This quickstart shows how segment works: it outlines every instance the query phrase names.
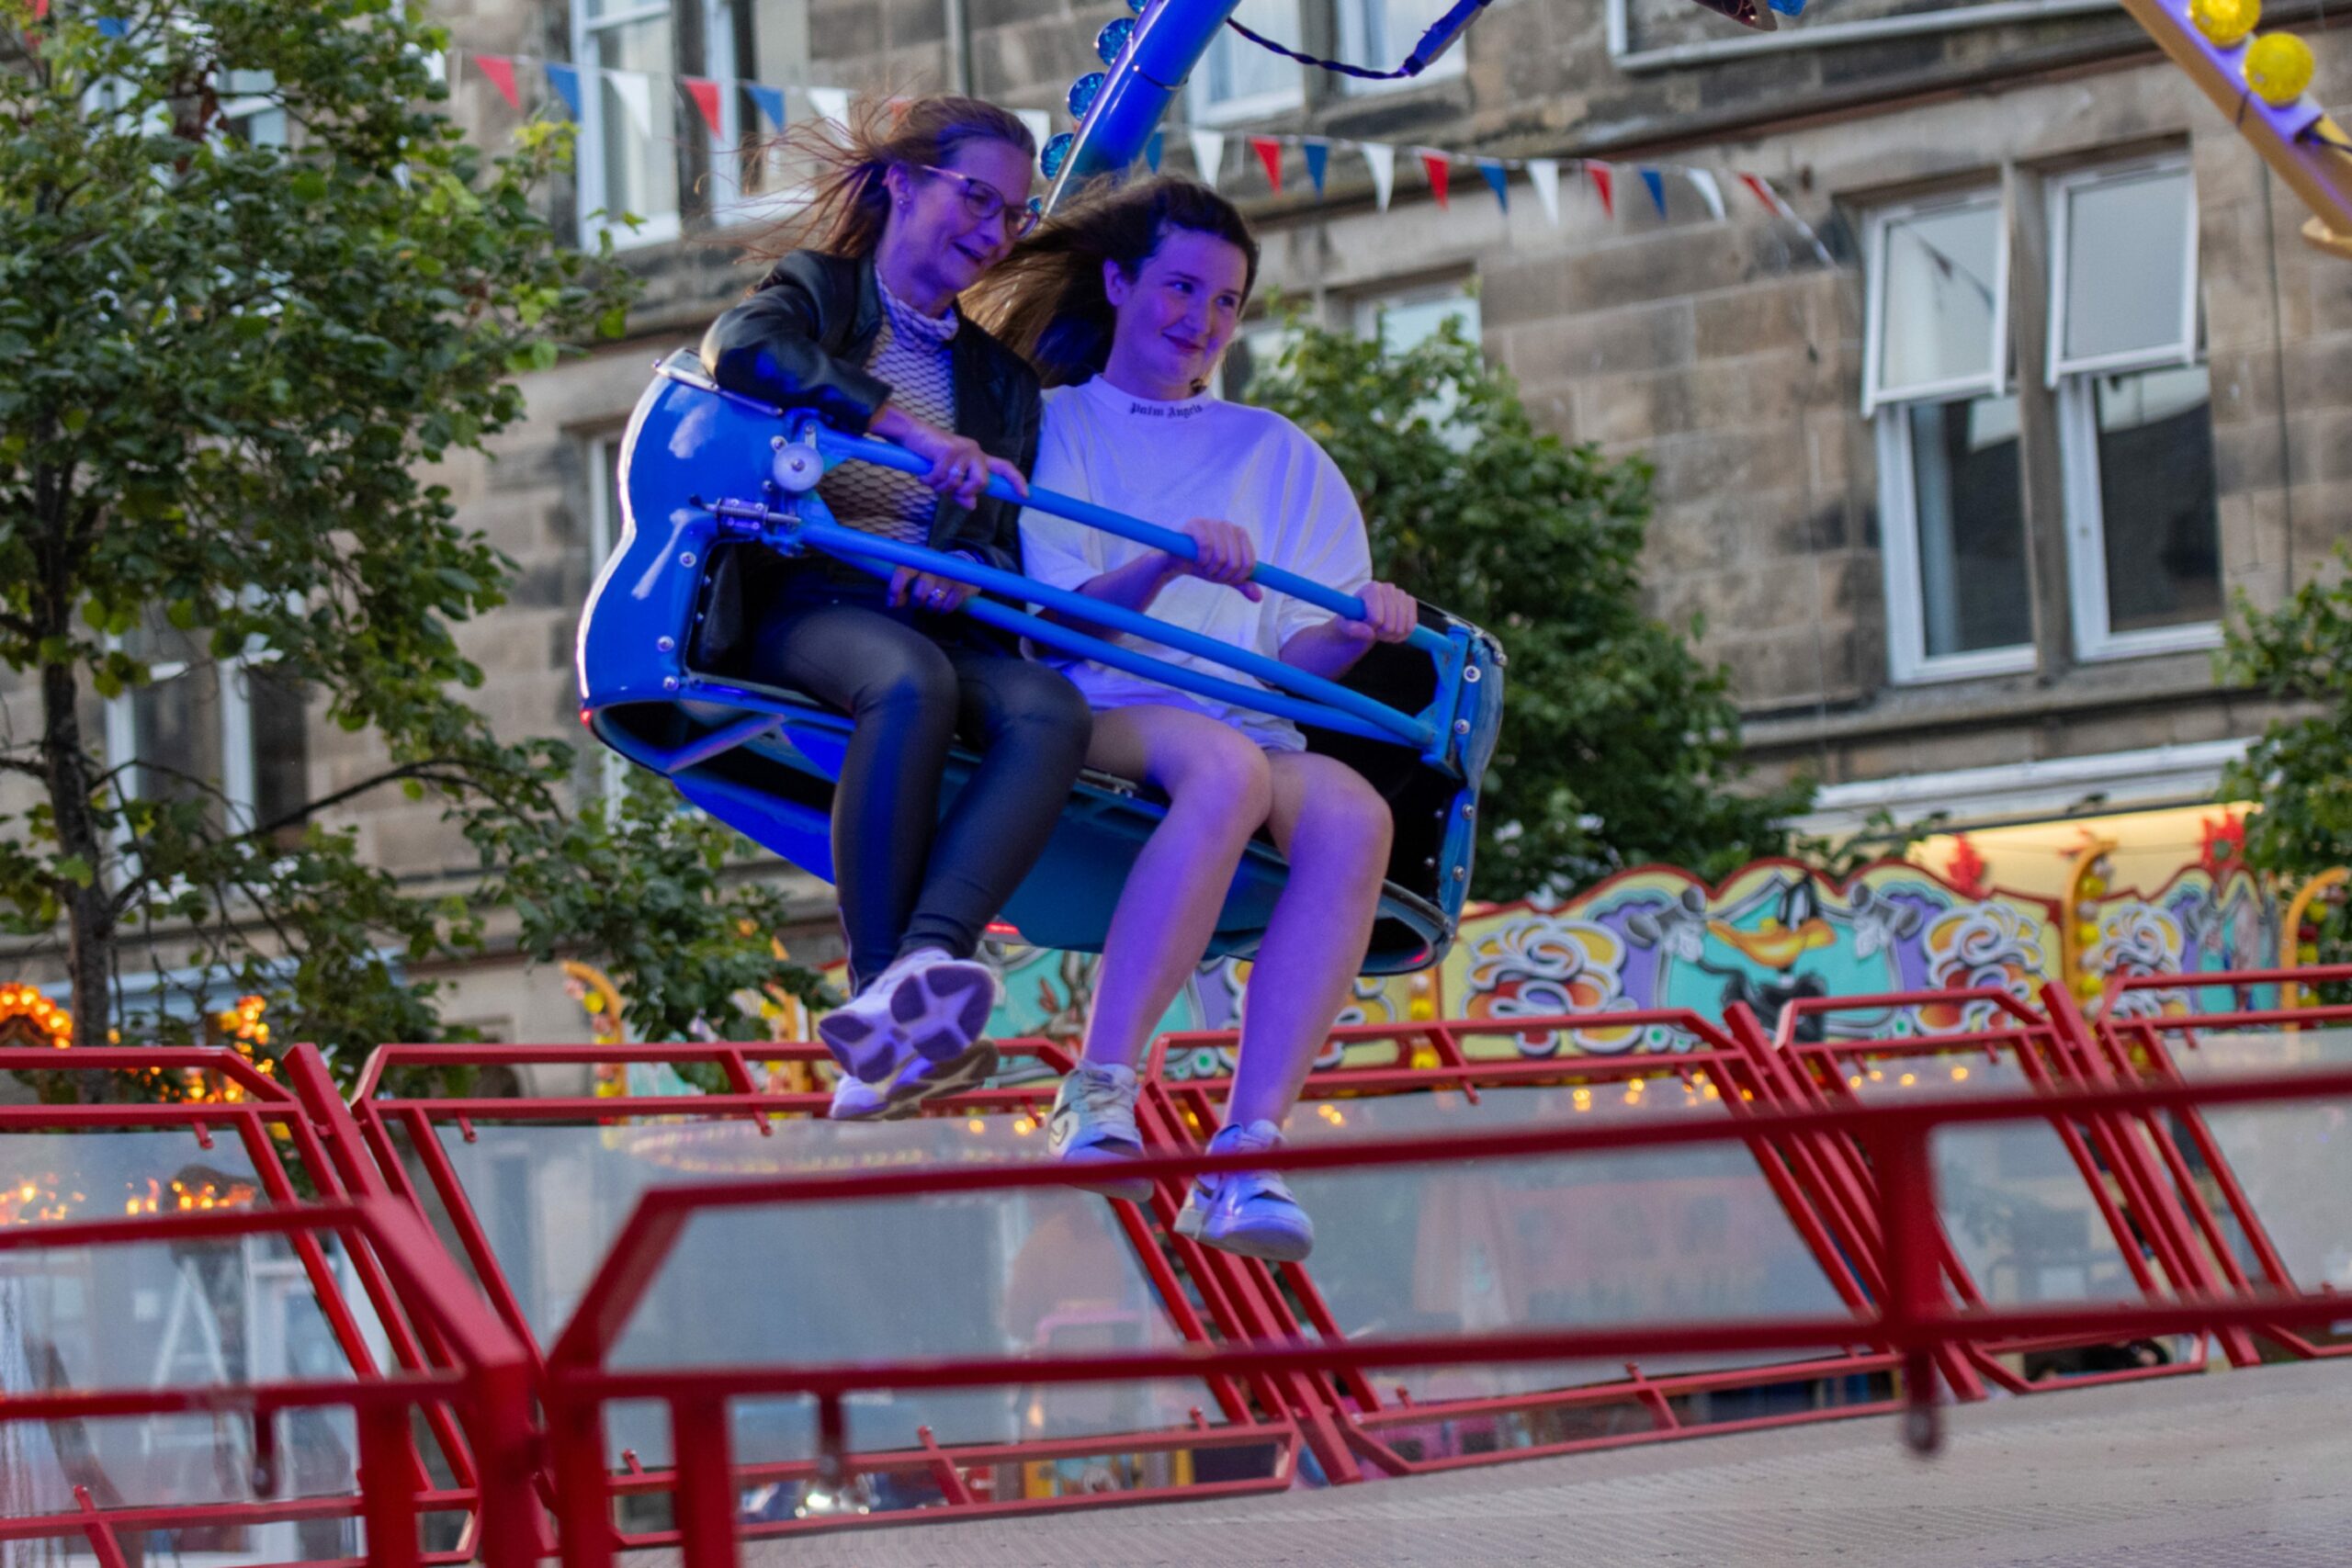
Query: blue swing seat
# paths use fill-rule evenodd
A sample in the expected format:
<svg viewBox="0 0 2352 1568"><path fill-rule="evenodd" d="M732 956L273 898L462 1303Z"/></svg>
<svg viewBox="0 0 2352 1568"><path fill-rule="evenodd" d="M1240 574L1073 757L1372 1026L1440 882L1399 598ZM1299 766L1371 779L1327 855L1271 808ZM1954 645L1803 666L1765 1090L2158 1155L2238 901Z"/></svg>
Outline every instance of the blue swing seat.
<svg viewBox="0 0 2352 1568"><path fill-rule="evenodd" d="M924 464L888 444L849 437L716 388L689 351L665 360L633 413L620 452L621 535L592 590L576 646L582 719L604 744L669 778L687 800L808 873L831 882L831 799L851 729L848 716L805 694L754 681L742 600L776 557L817 549L883 576L902 562L1048 607L1105 615L1093 602L955 558L883 540L833 525L812 491L816 478L838 460L876 461L921 471ZM1376 646L1341 684L1324 682L1142 616L1155 640L1196 647L1288 690L1278 692L1219 682L976 595L965 613L1002 629L1295 719L1315 749L1341 756L1379 787L1396 818L1396 846L1363 973L1397 974L1437 963L1452 941L1467 889L1477 788L1500 720L1500 650L1484 632L1428 607L1411 643ZM1049 846L1003 912L1030 944L1098 952L1136 853L1164 815L1164 800L1129 782L1089 772L1073 790ZM1288 874L1284 859L1262 836L1250 845L1221 912L1210 956L1253 953ZM1181 550L1187 540L1070 499L1035 491L1028 503ZM1261 582L1362 615L1356 600L1261 566ZM960 748L951 754L941 802L947 808L977 761Z"/></svg>

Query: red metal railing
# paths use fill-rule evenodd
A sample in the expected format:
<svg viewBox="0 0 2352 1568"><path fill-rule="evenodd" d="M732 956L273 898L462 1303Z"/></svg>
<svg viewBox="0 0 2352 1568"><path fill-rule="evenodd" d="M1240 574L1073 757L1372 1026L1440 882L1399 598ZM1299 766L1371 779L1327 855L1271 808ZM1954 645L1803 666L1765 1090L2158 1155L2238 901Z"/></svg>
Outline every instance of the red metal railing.
<svg viewBox="0 0 2352 1568"><path fill-rule="evenodd" d="M179 1130L188 1132L199 1151L213 1149L216 1134L227 1134L250 1165L263 1201L275 1205L300 1204L303 1186L323 1201L381 1195L381 1182L354 1140L335 1137L336 1122L350 1121L323 1062L313 1047L297 1046L284 1058L285 1080L264 1074L238 1053L221 1048L120 1048L67 1053L40 1048L0 1048L0 1071L72 1069L143 1085L156 1073L202 1075L241 1099L161 1102L0 1106L0 1134L57 1130L96 1134L107 1132ZM413 1324L376 1252L355 1247L345 1254L398 1366L414 1373L455 1365L432 1320ZM295 1225L285 1232L336 1348L356 1379L379 1375L368 1337L328 1258L318 1227ZM405 1437L413 1483L435 1511L474 1512L478 1476L459 1424L445 1402L424 1405L425 1424L452 1478L447 1488L435 1488L425 1459ZM201 1523L255 1522L356 1512L356 1502L324 1499L246 1516L227 1503ZM163 1529L148 1510L100 1510L92 1515L119 1529ZM11 1247L52 1246L60 1227L42 1222L16 1228ZM435 1560L462 1561L471 1552L475 1526L470 1518L458 1546Z"/></svg>
<svg viewBox="0 0 2352 1568"><path fill-rule="evenodd" d="M527 1369L521 1348L483 1309L412 1209L381 1197L357 1201L20 1225L0 1229L0 1253L163 1243L203 1243L271 1234L316 1244L322 1233L340 1235L352 1251L372 1254L413 1313L430 1324L457 1363L450 1370L338 1381L295 1381L191 1388L69 1390L10 1395L0 1402L0 1422L69 1422L181 1414L244 1415L254 1423L259 1500L102 1510L82 1491L77 1513L0 1520L0 1540L82 1537L103 1565L124 1564L121 1533L357 1515L366 1526L366 1562L382 1568L411 1568L426 1561L418 1529L425 1512L478 1506L479 1532L458 1558L475 1558L496 1568L526 1568L539 1557L539 1506L532 1490L536 1461ZM356 1497L274 1501L273 1421L280 1411L332 1406L354 1411L359 1443ZM462 1492L434 1492L424 1483L412 1441L412 1413L439 1408L454 1412L477 1466L475 1485Z"/></svg>
<svg viewBox="0 0 2352 1568"><path fill-rule="evenodd" d="M782 1126L823 1115L830 1092L763 1090L756 1067L771 1062L830 1064L821 1047L806 1044L680 1046L385 1046L370 1056L351 1107L387 1179L413 1202L440 1216L495 1314L526 1346L537 1377L544 1377L544 1348L481 1215L441 1139L445 1131L466 1142L494 1124L746 1122L770 1137ZM1352 1464L1326 1407L1294 1379L1231 1375L1210 1364L1198 1375L1216 1419L1194 1408L1184 1427L1005 1442L940 1442L924 1427L914 1448L859 1455L860 1472L922 1477L958 1510L988 1514L1029 1513L1172 1495L1201 1496L1281 1489L1290 1484L1302 1448L1311 1444L1320 1463ZM385 1100L379 1087L395 1069L575 1066L590 1063L717 1066L729 1087L721 1093ZM1108 1206L1174 1339L1207 1348L1225 1337L1273 1337L1288 1332L1288 1315L1272 1303L1238 1303L1231 1280L1206 1266L1189 1273L1132 1205ZM977 1496L969 1476L993 1469L1100 1456L1260 1450L1267 1456L1261 1474L1059 1497ZM967 1089L934 1105L953 1116L1022 1117L1041 1127L1059 1077L1072 1066L1069 1057L1046 1041L999 1041L1007 1060L1035 1058L1049 1077ZM594 1466L573 1452L574 1472L551 1470L548 1488L587 1485L592 1469L610 1498L670 1493L680 1484L695 1427L678 1428L673 1463L645 1464L626 1450L616 1472L602 1430ZM781 1459L736 1467L742 1485L798 1484L817 1479L811 1461ZM624 1550L659 1549L678 1540L675 1529L621 1529L607 1523ZM779 1534L811 1527L797 1520L768 1520L746 1525L746 1535ZM826 1525L856 1524L856 1516L831 1516ZM883 1524L904 1516L881 1512L869 1522Z"/></svg>
<svg viewBox="0 0 2352 1568"><path fill-rule="evenodd" d="M1864 1104L1886 1087L1890 1071L1898 1089L1934 1082L1939 1067L1947 1082L1964 1081L1977 1057L1988 1067L2010 1066L2037 1091L2106 1082L2085 1069L2064 1030L2071 998L2054 986L2044 994L2052 1011L2040 1015L2002 988L1799 999L1781 1013L1770 1051L1791 1068L1783 1083L1792 1102L1820 1107ZM2104 1118L2081 1125L2053 1117L2051 1129L2083 1184L2119 1259L2143 1297L2213 1287L2146 1153L2122 1127ZM1929 1008L1969 1009L1995 1021L1988 1025L1888 1038L1802 1039L1805 1022L1850 1012L1919 1011ZM1966 1365L1943 1369L1955 1388L1968 1398L1982 1393L1979 1379L2014 1393L2050 1385L2030 1382L2000 1359L2107 1343L2104 1336L1966 1346ZM2075 1374L2061 1385L2076 1387L2199 1371L2205 1364L2201 1336L2185 1360L2149 1368ZM1937 1235L1940 1267L1963 1305L1984 1306L1984 1292L1945 1230ZM1865 1152L1843 1140L1826 1162L1835 1167L1834 1191L1865 1191L1872 1178ZM1731 1031L1754 1043L1762 1038L1747 1010L1735 1008ZM2240 1365L2252 1357L2240 1334L2229 1340ZM1859 1244L1875 1252L1879 1238L1863 1235Z"/></svg>
<svg viewBox="0 0 2352 1568"><path fill-rule="evenodd" d="M1398 1386L1386 1398L1361 1370L1307 1379L1331 1409L1354 1456L1389 1474L1419 1473L1493 1461L1494 1452L1417 1456L1392 1438L1447 1423L1514 1419L1529 1429L1530 1441L1510 1447L1508 1458L1526 1458L1876 1413L1894 1408L1885 1398L1840 1398L1846 1379L1883 1382L1896 1365L1891 1355L1849 1349L1833 1356L1658 1377L1628 1361L1622 1380L1485 1397L1432 1397ZM1301 1114L1368 1099L1456 1090L1474 1106L1484 1093L1558 1087L1571 1089L1566 1113L1593 1109L1596 1091L1617 1091L1632 1106L1652 1082L1728 1118L1748 1117L1770 1093L1746 1053L1722 1028L1683 1009L1615 1013L1366 1023L1337 1029L1332 1038L1346 1046L1394 1045L1394 1064L1352 1063L1315 1072L1305 1086ZM1226 1278L1268 1302L1298 1304L1283 1325L1291 1336L1341 1343L1349 1335L1329 1306L1316 1263L1269 1266L1204 1248L1171 1234L1180 1189L1164 1187L1154 1196L1170 1243L1196 1273ZM1815 1206L1784 1146L1758 1145L1755 1170L1830 1292L1853 1310L1865 1307L1876 1282L1861 1280ZM1155 1145L1203 1147L1216 1120L1210 1100L1227 1081L1220 1077L1170 1080L1163 1072L1169 1052L1231 1045L1233 1035L1203 1032L1165 1037L1154 1049L1152 1089L1145 1102ZM1691 1048L1510 1060L1471 1056L1464 1043L1497 1036L1589 1038L1657 1029ZM1715 1415L1696 1401L1770 1387L1806 1387L1824 1395L1815 1408L1766 1415ZM1639 1426L1539 1438L1533 1434L1546 1417L1560 1424L1570 1411L1593 1423L1621 1412L1636 1416Z"/></svg>
<svg viewBox="0 0 2352 1568"><path fill-rule="evenodd" d="M1869 1198L1885 1249L1888 1289L1873 1308L1849 1315L1528 1330L1330 1343L1267 1342L1082 1357L987 1357L846 1365L612 1370L605 1359L694 1215L755 1205L849 1201L1064 1185L1063 1172L1035 1166L923 1170L659 1189L644 1194L548 1359L548 1408L559 1473L564 1560L572 1568L611 1562L615 1547L596 1429L601 1408L616 1399L665 1402L682 1443L675 1506L684 1562L697 1568L732 1562L738 1500L725 1412L729 1401L749 1396L808 1395L820 1406L818 1475L836 1479L850 1469L845 1396L860 1392L1197 1377L1211 1359L1227 1371L1296 1375L1442 1363L1554 1361L1582 1357L1792 1349L1863 1339L1897 1356L1904 1370L1906 1438L1924 1451L1938 1442L1937 1355L1961 1345L2089 1333L2134 1337L2222 1328L2321 1324L2345 1315L2346 1303L2335 1295L2270 1292L2028 1308L1956 1308L1944 1295L1929 1137L1940 1127L2146 1113L2188 1105L2250 1104L2352 1096L2352 1069L2213 1082L1928 1100L1895 1106L1766 1111L1746 1120L1709 1117L1637 1126L1543 1128L1487 1134L1470 1149L1455 1135L1290 1148L1270 1155L1162 1155L1135 1163L1134 1175L1172 1183L1206 1171L1271 1168L1290 1172L1518 1159L1782 1138L1849 1137L1868 1151L1875 1179Z"/></svg>

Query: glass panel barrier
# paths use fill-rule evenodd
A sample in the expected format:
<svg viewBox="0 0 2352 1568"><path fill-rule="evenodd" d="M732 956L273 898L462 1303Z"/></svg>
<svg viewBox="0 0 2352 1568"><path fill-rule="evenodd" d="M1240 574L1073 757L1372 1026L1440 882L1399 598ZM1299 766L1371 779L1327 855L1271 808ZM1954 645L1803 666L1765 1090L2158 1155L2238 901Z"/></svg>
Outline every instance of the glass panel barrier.
<svg viewBox="0 0 2352 1568"><path fill-rule="evenodd" d="M1841 1313L1841 1300L1745 1146L1713 1145L1511 1161L1299 1175L1291 1184L1317 1227L1307 1271L1344 1337L1413 1336L1563 1326ZM1310 1102L1291 1116L1289 1134L1294 1145L1460 1132L1466 1156L1481 1130L1691 1113L1713 1092L1666 1080L1567 1087L1480 1088L1476 1104L1457 1090ZM1371 1380L1379 1391L1403 1385L1417 1402L1508 1395L1624 1380L1623 1360L1379 1371ZM1657 1359L1641 1363L1645 1375L1747 1366L1838 1353L1828 1346L1815 1351Z"/></svg>
<svg viewBox="0 0 2352 1568"><path fill-rule="evenodd" d="M2347 1217L2344 1195L2352 1192L2352 1109L2340 1100L2205 1109L2199 1114L2265 1235L2297 1287L2307 1291L2352 1289L2352 1217ZM2165 1044L2182 1075L2192 1082L2236 1076L2352 1066L2352 1025L2281 1025L2272 1028L2165 1032ZM2254 1279L2263 1275L2258 1255L2220 1193L2190 1139L2176 1134L2177 1143L2191 1156L2208 1207L2228 1225L2242 1265Z"/></svg>

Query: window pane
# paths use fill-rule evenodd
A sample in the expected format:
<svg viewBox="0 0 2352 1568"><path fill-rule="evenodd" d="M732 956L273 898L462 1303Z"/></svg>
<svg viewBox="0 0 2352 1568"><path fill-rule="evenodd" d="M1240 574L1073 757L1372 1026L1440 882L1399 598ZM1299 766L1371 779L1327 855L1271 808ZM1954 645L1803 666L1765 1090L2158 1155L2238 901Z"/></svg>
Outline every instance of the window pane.
<svg viewBox="0 0 2352 1568"><path fill-rule="evenodd" d="M1443 11L1428 0L1344 0L1342 34L1347 58L1365 66L1386 70L1396 69ZM1457 37L1445 53L1410 82L1426 82L1461 74L1464 67L1467 33ZM1360 92L1406 85L1398 82L1376 82L1341 76L1343 91Z"/></svg>
<svg viewBox="0 0 2352 1568"><path fill-rule="evenodd" d="M1295 97L1301 89L1299 66L1249 41L1229 28L1220 28L1199 69L1205 85L1206 104L1213 106L1264 97ZM1279 41L1293 42L1299 34L1299 0L1242 0L1233 16L1246 26Z"/></svg>
<svg viewBox="0 0 2352 1568"><path fill-rule="evenodd" d="M2222 605L2208 370L2195 367L2100 378L2094 383L2109 631L2115 632L2219 620Z"/></svg>
<svg viewBox="0 0 2352 1568"><path fill-rule="evenodd" d="M2004 395L1906 408L1912 454L1925 655L1930 658L2026 644L2031 640L2019 467L2017 398Z"/></svg>
<svg viewBox="0 0 2352 1568"><path fill-rule="evenodd" d="M198 637L169 627L157 615L151 626L125 637L126 650L144 660L162 678L131 693L133 743L138 770L135 790L143 798L158 800L200 799L217 802L222 781L222 720L218 670Z"/></svg>
<svg viewBox="0 0 2352 1568"><path fill-rule="evenodd" d="M1402 355L1436 333L1448 318L1460 321L1462 335L1475 344L1480 337L1480 316L1477 299L1465 294L1457 293L1410 299L1370 302L1368 309L1376 316L1384 353Z"/></svg>
<svg viewBox="0 0 2352 1568"><path fill-rule="evenodd" d="M1886 229L1879 359L1881 392L1893 396L1905 389L1944 385L1973 376L1991 377L1994 367L1997 266L2001 237L1999 208L1996 204L1939 211L1891 221Z"/></svg>
<svg viewBox="0 0 2352 1568"><path fill-rule="evenodd" d="M2063 359L2070 362L2130 352L2183 346L2185 293L2190 264L2188 230L2188 177L2184 171L2170 171L2073 187L2066 196L2066 275L2064 280Z"/></svg>
<svg viewBox="0 0 2352 1568"><path fill-rule="evenodd" d="M670 20L665 14L600 28L594 36L596 62L601 69L645 73L650 110L650 134L637 123L612 77L598 74L605 185L602 204L614 216L626 210L644 217L671 212L678 207L671 78L673 71Z"/></svg>
<svg viewBox="0 0 2352 1568"><path fill-rule="evenodd" d="M257 826L282 822L310 802L304 692L300 684L277 675L265 664L247 668L245 684L249 701L255 795L253 820ZM281 848L300 843L305 824L296 821L278 829L273 838Z"/></svg>

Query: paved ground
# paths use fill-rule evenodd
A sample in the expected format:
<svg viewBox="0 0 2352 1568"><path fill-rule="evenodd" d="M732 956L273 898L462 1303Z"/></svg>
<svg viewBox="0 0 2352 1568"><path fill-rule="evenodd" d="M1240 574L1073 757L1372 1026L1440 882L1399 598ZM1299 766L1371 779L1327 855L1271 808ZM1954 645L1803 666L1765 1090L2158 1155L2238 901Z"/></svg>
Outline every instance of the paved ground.
<svg viewBox="0 0 2352 1568"><path fill-rule="evenodd" d="M742 1560L760 1568L1455 1568L1510 1564L1766 1568L1827 1563L1894 1568L2335 1568L2352 1563L2352 1363L2278 1367L1989 1403L1951 1412L1945 1451L1927 1461L1900 1448L1892 1418L1873 1418L1230 1502L1176 1503L1049 1517L839 1532L747 1546Z"/></svg>

